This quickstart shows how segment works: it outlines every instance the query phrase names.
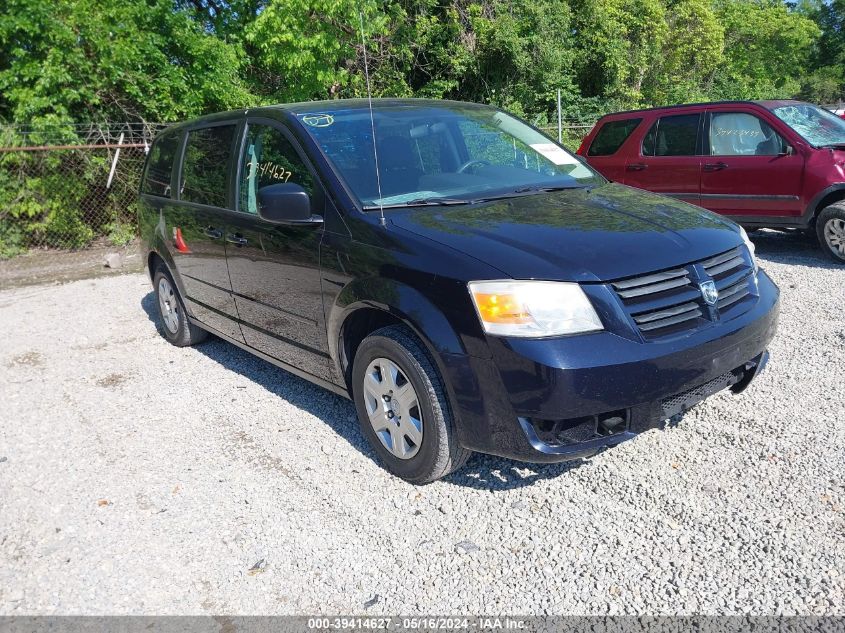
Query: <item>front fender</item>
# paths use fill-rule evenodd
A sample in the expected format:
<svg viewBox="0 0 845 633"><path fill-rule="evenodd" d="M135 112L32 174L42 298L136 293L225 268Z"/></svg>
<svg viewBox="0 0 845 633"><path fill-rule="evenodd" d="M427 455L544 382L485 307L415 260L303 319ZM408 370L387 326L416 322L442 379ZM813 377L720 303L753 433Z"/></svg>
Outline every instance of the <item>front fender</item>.
<svg viewBox="0 0 845 633"><path fill-rule="evenodd" d="M823 201L832 194L845 190L845 183L841 182L832 184L816 194L808 204L802 219L808 224L823 208Z"/></svg>
<svg viewBox="0 0 845 633"><path fill-rule="evenodd" d="M442 311L435 306L431 298L418 289L393 279L377 277L354 280L339 293L327 315L327 330L330 355L339 363L341 358L340 345L344 324L350 315L361 309L375 309L388 313L411 328L435 356L446 354L466 354L466 350L457 334Z"/></svg>

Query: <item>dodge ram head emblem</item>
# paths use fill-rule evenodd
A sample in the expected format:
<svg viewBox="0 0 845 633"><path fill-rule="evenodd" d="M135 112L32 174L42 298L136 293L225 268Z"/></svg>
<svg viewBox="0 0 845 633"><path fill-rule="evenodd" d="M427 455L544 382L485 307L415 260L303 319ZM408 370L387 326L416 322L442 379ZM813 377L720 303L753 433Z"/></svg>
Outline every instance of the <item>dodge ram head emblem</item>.
<svg viewBox="0 0 845 633"><path fill-rule="evenodd" d="M701 283L700 288L702 296L706 304L711 306L716 304L718 299L718 291L713 281L708 280Z"/></svg>

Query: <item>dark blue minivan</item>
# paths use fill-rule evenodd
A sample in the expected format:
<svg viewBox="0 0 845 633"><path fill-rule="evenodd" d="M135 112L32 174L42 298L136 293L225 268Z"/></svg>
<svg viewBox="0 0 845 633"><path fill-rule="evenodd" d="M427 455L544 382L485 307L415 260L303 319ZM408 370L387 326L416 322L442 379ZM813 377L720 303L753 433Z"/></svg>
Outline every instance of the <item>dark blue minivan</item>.
<svg viewBox="0 0 845 633"><path fill-rule="evenodd" d="M722 388L740 393L765 366L777 319L779 290L757 264L752 243L737 224L688 204L610 182L530 125L496 108L459 102L411 100L352 100L302 103L222 113L170 127L156 139L149 154L141 188L141 223L164 336L177 347L197 343L209 332L291 372L354 400L362 430L389 471L414 483L432 482L460 467L474 450L532 462L553 462L585 456L654 428Z"/></svg>

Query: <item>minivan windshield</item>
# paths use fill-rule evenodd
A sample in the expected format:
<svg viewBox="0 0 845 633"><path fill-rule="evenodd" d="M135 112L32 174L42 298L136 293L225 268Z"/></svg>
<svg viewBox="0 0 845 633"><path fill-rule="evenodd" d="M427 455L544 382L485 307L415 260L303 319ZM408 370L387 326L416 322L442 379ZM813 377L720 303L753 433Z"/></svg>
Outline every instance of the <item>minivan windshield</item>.
<svg viewBox="0 0 845 633"><path fill-rule="evenodd" d="M812 145L816 147L835 146L845 146L845 120L822 108L809 104L800 103L776 107L772 109L773 113Z"/></svg>
<svg viewBox="0 0 845 633"><path fill-rule="evenodd" d="M491 107L470 104L425 102L420 104L373 104L372 120L367 106L297 113L298 118L366 209L431 205L462 204L499 197L523 195L552 190L584 187L605 181L602 177L547 137L510 115ZM376 153L379 165L378 174L375 165Z"/></svg>

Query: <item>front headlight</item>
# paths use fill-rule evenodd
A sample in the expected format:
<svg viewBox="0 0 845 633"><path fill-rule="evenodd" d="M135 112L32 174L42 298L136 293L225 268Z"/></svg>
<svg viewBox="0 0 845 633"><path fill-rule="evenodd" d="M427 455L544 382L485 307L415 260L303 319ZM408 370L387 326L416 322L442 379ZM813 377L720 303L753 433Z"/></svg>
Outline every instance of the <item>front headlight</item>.
<svg viewBox="0 0 845 633"><path fill-rule="evenodd" d="M755 274L758 270L758 265L755 250L755 246L748 236L744 228L740 226L740 230L743 241L748 250L753 264Z"/></svg>
<svg viewBox="0 0 845 633"><path fill-rule="evenodd" d="M591 303L579 285L575 283L540 281L503 281L471 281L468 286L474 304L484 329L488 334L517 337L542 337L590 332L602 330L603 326Z"/></svg>

